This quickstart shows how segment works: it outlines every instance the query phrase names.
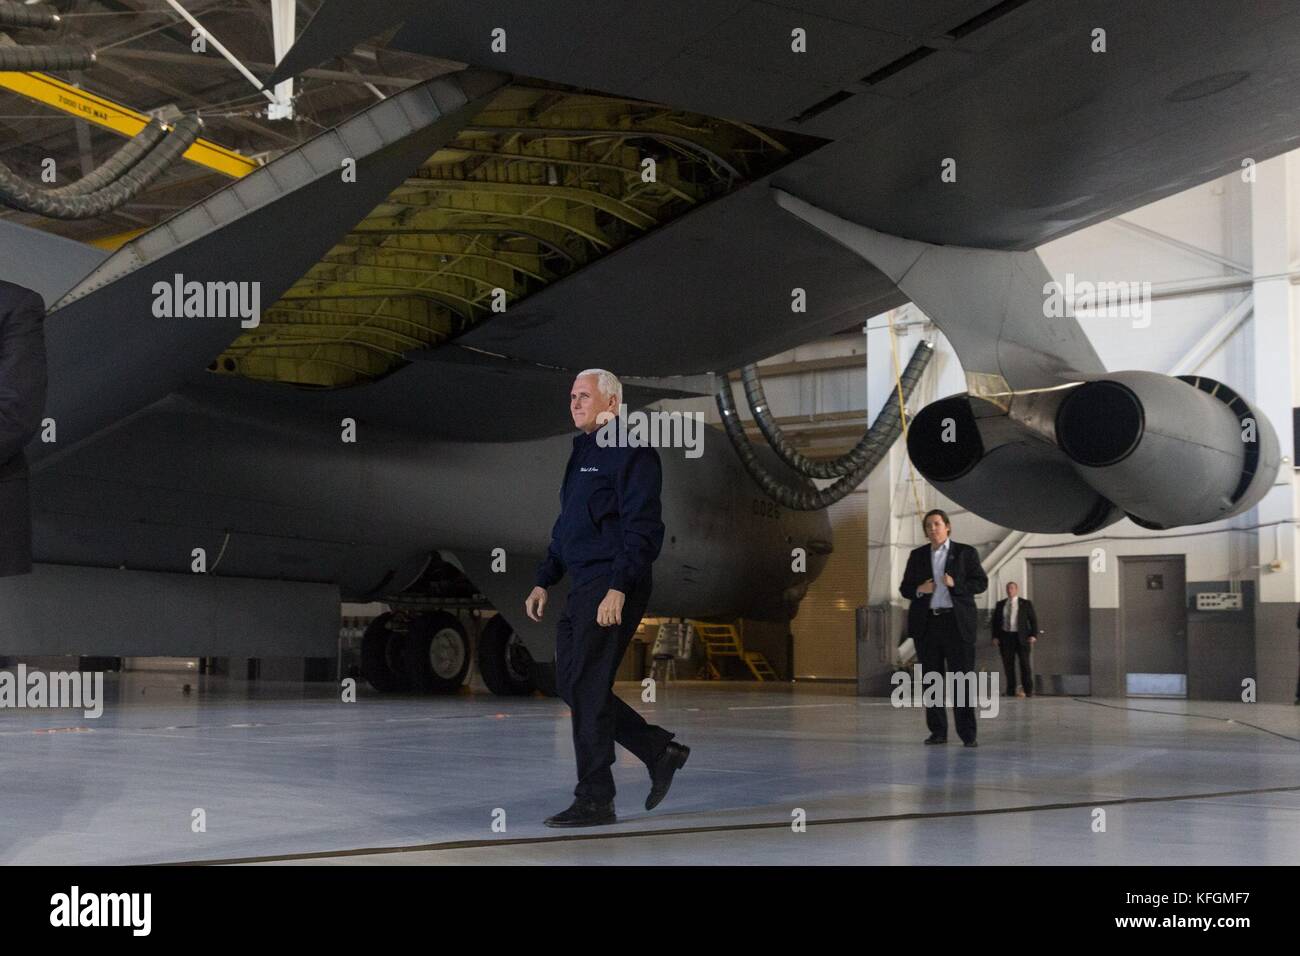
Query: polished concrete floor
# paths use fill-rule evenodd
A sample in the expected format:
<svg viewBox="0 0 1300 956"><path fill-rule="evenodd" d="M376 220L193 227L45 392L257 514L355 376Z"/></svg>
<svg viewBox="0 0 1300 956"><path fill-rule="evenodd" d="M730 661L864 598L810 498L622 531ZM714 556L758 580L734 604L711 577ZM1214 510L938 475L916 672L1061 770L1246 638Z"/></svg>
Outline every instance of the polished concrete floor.
<svg viewBox="0 0 1300 956"><path fill-rule="evenodd" d="M567 707L558 700L471 695L437 698L367 696L342 704L330 689L143 673L110 679L104 716L90 721L78 711L0 710L0 863L134 863L207 860L349 864L696 864L1300 864L1300 707L1264 704L1052 698L1004 701L998 717L979 720L980 748L921 746L925 732L920 712L852 696L846 686L681 683L662 690L657 704L639 704L636 685L618 685L623 696L693 749L667 800L651 814L641 807L649 782L643 766L621 749L615 769L620 823L579 832L546 829L540 820L569 803L573 769Z"/></svg>

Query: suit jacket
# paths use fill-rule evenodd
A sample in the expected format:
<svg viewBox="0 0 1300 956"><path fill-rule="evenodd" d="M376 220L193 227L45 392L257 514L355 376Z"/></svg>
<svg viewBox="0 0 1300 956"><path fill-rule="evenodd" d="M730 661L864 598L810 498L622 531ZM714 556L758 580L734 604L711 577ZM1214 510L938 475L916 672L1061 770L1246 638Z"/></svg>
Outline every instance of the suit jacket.
<svg viewBox="0 0 1300 956"><path fill-rule="evenodd" d="M978 629L975 596L987 590L988 581L975 547L950 540L945 572L953 578L954 584L950 589L958 632L965 643L975 643ZM917 596L917 588L933 576L931 560L931 545L927 543L913 550L909 556L900 590L903 597L911 601L908 614L908 634L915 640L923 638L932 595Z"/></svg>
<svg viewBox="0 0 1300 956"><path fill-rule="evenodd" d="M46 398L46 358L43 328L45 305L39 293L0 280L0 577L31 572L32 536L27 463L24 448L40 429Z"/></svg>
<svg viewBox="0 0 1300 956"><path fill-rule="evenodd" d="M1038 633L1038 624L1032 603L1024 598L1018 598L1017 624L1016 631L1020 637L1036 637ZM1006 609L1007 599L998 601L991 620L991 625L994 637L998 637L1006 629L1003 624L1004 618L1007 613Z"/></svg>

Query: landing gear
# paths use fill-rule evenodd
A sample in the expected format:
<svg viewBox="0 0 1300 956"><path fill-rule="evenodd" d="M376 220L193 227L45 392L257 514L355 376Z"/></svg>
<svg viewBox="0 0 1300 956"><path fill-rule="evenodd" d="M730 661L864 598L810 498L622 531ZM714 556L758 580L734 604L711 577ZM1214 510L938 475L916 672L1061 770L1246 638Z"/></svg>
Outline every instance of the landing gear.
<svg viewBox="0 0 1300 956"><path fill-rule="evenodd" d="M470 605L416 606L412 604L394 604L395 610L381 614L368 624L361 639L359 673L375 690L384 693L450 694L464 687L474 654L487 689L497 696L526 696L536 690L547 696L557 697L554 661L538 663L504 615L496 614L473 629L477 634L472 647L465 623L469 613L491 608L484 603Z"/></svg>
<svg viewBox="0 0 1300 956"><path fill-rule="evenodd" d="M455 616L443 610L407 618L388 612L376 617L366 629L361 641L361 675L378 691L385 693L412 691L423 693L452 693L463 684L470 662L470 644L464 629Z"/></svg>
<svg viewBox="0 0 1300 956"><path fill-rule="evenodd" d="M462 685L470 665L470 643L463 627L453 615L443 610L428 614L422 614L412 619L405 640L401 646L402 662L412 689L424 693L452 693Z"/></svg>
<svg viewBox="0 0 1300 956"><path fill-rule="evenodd" d="M501 696L522 696L531 693L534 688L532 671L534 662L523 642L504 617L499 614L490 619L483 628L478 641L477 654L479 669L485 684L492 693Z"/></svg>
<svg viewBox="0 0 1300 956"><path fill-rule="evenodd" d="M361 643L361 674L375 690L385 693L409 690L409 683L400 659L400 649L404 634L393 630L394 616L392 612L386 612L373 619L364 632Z"/></svg>

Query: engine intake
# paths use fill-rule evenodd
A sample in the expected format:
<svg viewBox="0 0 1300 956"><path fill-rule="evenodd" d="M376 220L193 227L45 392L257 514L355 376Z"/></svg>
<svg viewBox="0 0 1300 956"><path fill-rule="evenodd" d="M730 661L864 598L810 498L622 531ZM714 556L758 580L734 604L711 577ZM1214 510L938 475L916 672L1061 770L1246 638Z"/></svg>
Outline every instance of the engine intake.
<svg viewBox="0 0 1300 956"><path fill-rule="evenodd" d="M913 464L929 482L949 498L991 522L1020 530L1047 533L1088 533L1121 519L1123 514L1079 477L1070 461L1057 448L983 399L960 394L937 401L920 410L907 431L907 448Z"/></svg>
<svg viewBox="0 0 1300 956"><path fill-rule="evenodd" d="M1270 422L1249 403L1221 383L1204 377L1176 378L1144 371L1125 371L1082 384L1063 393L1054 420L1055 439L1083 479L1126 511L1142 527L1163 529L1218 520L1244 512L1258 502L1271 484L1279 463L1279 444Z"/></svg>
<svg viewBox="0 0 1300 956"><path fill-rule="evenodd" d="M1076 385L1022 392L1012 397L1009 411L970 394L952 395L922 408L908 430L907 445L912 462L926 479L949 498L990 521L1023 531L1086 534L1127 516L1140 526L1156 530L1220 520L1251 509L1269 491L1281 459L1274 427L1255 407L1222 383L1201 376L1172 377L1145 371L1122 371Z"/></svg>

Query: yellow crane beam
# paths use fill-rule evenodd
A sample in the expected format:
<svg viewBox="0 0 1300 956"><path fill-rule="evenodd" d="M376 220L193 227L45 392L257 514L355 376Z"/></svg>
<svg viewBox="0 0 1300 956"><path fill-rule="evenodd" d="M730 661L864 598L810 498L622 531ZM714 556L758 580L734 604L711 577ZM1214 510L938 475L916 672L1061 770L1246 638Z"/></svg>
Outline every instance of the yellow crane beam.
<svg viewBox="0 0 1300 956"><path fill-rule="evenodd" d="M64 82L46 74L35 72L0 72L0 89L7 90L112 131L127 138L136 136L149 123L149 116ZM184 154L185 159L232 178L241 178L259 167L258 162L211 141L200 138Z"/></svg>

